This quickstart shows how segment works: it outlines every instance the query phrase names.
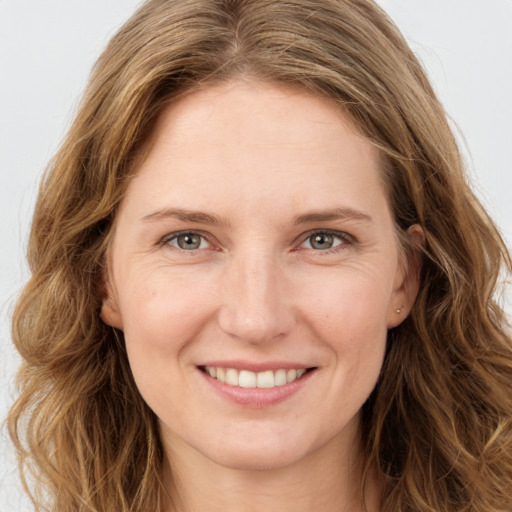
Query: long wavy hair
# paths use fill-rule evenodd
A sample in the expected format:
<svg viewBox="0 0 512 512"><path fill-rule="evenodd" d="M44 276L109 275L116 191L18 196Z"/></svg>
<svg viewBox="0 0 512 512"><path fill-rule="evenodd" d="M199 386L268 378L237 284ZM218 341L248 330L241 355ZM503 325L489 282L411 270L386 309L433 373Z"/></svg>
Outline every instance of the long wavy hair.
<svg viewBox="0 0 512 512"><path fill-rule="evenodd" d="M141 157L141 150L158 116L170 101L190 90L242 76L299 87L339 104L384 158L382 171L400 240L410 225L419 224L425 232L421 288L410 316L389 332L387 353L380 380L363 410L363 438L366 470L376 468L382 481L382 512L501 512L512 509L512 345L504 313L497 296L501 269L510 270L510 256L496 228L468 186L461 157L444 112L422 68L394 23L370 0L147 0L111 40L95 67L77 115L62 146L50 164L40 188L27 252L32 276L19 298L13 321L13 341L24 359L19 374L20 394L9 415L10 434L17 447L23 479L37 509L64 512L137 512L161 510L163 453L154 413L144 403L132 379L121 333L100 321L103 270L114 216Z"/></svg>

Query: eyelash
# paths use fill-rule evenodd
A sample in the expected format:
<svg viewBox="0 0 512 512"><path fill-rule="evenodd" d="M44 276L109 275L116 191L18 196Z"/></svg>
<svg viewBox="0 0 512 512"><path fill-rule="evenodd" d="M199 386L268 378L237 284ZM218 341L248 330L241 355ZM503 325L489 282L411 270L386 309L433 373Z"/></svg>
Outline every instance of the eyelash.
<svg viewBox="0 0 512 512"><path fill-rule="evenodd" d="M328 230L315 230L307 233L303 240L299 245L299 248L304 244L311 240L314 236L326 235L338 239L339 243L338 244L326 249L320 249L316 250L312 247L307 248L323 255L331 254L345 249L347 245L353 245L357 242L352 236L345 232L336 231Z"/></svg>
<svg viewBox="0 0 512 512"><path fill-rule="evenodd" d="M172 233L166 236L161 240L160 245L165 246L165 245L173 247L176 250L183 253L193 254L197 251L207 249L211 249L213 245L208 239L207 235L199 231L194 231L191 230ZM326 249L318 249L316 250L312 247L305 248L324 255L334 253L344 249L346 245L353 245L357 242L352 236L344 232L328 230L316 230L307 233L306 236L302 235L301 238L302 241L293 249L294 252L301 249L301 247L315 236L326 235L338 239L339 243L338 244ZM174 245L170 242L176 241L180 236L188 236L201 238L201 243L206 242L210 247L203 248L199 247L195 249L184 249L176 245Z"/></svg>
<svg viewBox="0 0 512 512"><path fill-rule="evenodd" d="M206 248L188 249L184 249L176 245L172 245L171 242L176 241L179 237L186 236L197 237L201 238L201 245L203 241L212 246L211 242L209 241L207 236L199 231L195 231L189 230L187 231L183 231L172 233L166 236L162 239L160 243L162 246L167 245L173 247L174 249L184 253L194 253L199 250L203 250Z"/></svg>

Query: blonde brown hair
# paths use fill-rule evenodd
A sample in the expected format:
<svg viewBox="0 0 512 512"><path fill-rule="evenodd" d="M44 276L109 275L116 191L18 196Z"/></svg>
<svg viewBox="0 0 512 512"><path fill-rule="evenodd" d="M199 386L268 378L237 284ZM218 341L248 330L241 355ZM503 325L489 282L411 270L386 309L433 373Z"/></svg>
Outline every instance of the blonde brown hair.
<svg viewBox="0 0 512 512"><path fill-rule="evenodd" d="M9 416L10 433L18 449L21 469L28 476L34 502L53 511L157 511L162 507L160 478L163 456L155 416L139 395L130 372L121 333L103 324L99 318L104 257L109 243L112 220L140 156L140 150L161 110L174 98L193 88L241 76L300 87L340 104L384 157L384 174L399 236L412 224L420 224L425 234L421 291L408 319L389 333L388 350L380 381L363 410L366 468L377 468L382 481L382 511L494 512L512 509L512 349L504 315L495 297L500 269L512 264L501 237L466 182L462 161L444 112L419 63L390 19L371 0L148 0L111 41L95 67L79 112L63 145L51 163L41 187L33 221L28 254L32 277L18 301L13 324L13 339L24 361L19 373L20 395Z"/></svg>

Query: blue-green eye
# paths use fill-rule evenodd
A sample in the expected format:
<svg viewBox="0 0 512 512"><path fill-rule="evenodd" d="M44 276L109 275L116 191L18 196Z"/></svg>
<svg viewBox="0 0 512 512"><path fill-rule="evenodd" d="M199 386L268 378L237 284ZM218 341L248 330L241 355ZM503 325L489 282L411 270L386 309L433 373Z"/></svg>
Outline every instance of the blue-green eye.
<svg viewBox="0 0 512 512"><path fill-rule="evenodd" d="M301 247L309 249L319 250L319 251L331 249L341 245L347 241L341 234L339 234L328 232L315 232L308 237L301 245Z"/></svg>
<svg viewBox="0 0 512 512"><path fill-rule="evenodd" d="M194 232L186 232L182 233L179 233L172 236L166 240L167 244L183 250L189 251L208 248L210 245L204 237L204 236Z"/></svg>

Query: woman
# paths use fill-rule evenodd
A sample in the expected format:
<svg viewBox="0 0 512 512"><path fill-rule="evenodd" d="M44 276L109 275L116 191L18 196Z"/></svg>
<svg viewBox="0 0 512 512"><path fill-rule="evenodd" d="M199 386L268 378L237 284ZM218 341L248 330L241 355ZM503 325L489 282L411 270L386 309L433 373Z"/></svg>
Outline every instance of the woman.
<svg viewBox="0 0 512 512"><path fill-rule="evenodd" d="M511 260L495 227L466 184L460 156L441 107L415 57L386 15L370 1L263 1L197 0L186 2L147 1L112 40L96 66L79 113L42 186L34 218L29 253L33 275L18 304L14 320L14 340L25 361L20 373L23 392L10 414L10 427L24 467L39 479L53 510L237 510L502 511L511 509L512 463L511 345L504 315L494 298L499 271Z"/></svg>

